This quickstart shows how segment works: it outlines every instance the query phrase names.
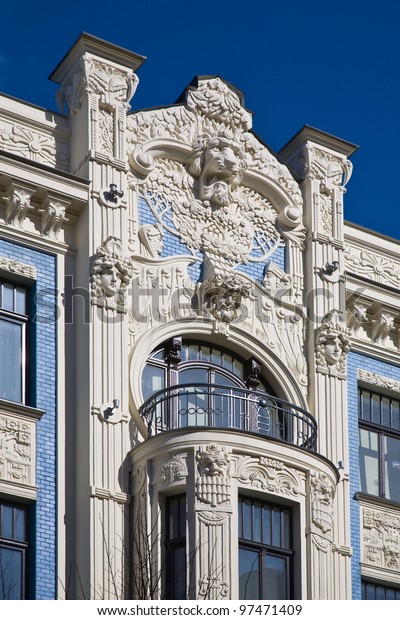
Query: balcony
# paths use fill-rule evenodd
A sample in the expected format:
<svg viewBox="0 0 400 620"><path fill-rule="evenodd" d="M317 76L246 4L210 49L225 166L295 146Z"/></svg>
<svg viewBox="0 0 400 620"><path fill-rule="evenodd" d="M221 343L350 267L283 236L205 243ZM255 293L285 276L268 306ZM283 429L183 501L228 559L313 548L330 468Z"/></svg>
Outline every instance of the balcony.
<svg viewBox="0 0 400 620"><path fill-rule="evenodd" d="M311 451L317 451L317 422L311 415L301 408L263 392L221 385L196 383L169 387L153 394L140 408L139 412L147 424L149 437L167 431L194 428L235 429L256 433L267 438L272 438Z"/></svg>

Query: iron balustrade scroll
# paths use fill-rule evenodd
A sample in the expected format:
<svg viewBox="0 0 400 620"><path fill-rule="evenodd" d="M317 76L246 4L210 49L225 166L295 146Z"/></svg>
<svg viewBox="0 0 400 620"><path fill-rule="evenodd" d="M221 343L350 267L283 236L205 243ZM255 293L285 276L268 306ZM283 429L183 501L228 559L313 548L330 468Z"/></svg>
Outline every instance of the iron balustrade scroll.
<svg viewBox="0 0 400 620"><path fill-rule="evenodd" d="M317 422L309 413L297 406L263 392L215 384L194 383L172 386L156 392L144 402L139 411L147 424L149 437L167 431L188 428L238 429L238 430L254 432L264 436L287 442L293 445L313 451L317 451Z"/></svg>

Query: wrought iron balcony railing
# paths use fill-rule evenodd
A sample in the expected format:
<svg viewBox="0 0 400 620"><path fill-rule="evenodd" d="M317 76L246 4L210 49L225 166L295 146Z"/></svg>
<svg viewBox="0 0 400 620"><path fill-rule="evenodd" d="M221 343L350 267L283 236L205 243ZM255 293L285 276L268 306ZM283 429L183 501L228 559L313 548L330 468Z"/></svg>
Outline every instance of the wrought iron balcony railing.
<svg viewBox="0 0 400 620"><path fill-rule="evenodd" d="M196 383L169 387L153 394L140 408L140 413L147 423L149 436L172 430L205 427L219 429L237 429L254 432L264 436L274 438L308 450L317 451L317 422L311 415L301 408L263 392L221 385Z"/></svg>

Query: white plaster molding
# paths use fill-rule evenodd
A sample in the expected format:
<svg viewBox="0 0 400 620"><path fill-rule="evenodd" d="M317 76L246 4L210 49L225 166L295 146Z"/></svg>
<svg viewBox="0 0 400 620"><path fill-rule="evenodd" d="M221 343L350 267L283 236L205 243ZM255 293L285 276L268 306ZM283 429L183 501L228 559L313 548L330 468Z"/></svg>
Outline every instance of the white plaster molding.
<svg viewBox="0 0 400 620"><path fill-rule="evenodd" d="M371 385L372 386L389 390L392 392L400 393L400 381L395 380L387 377L382 376L373 372L362 370L364 369L357 369L357 376L358 380Z"/></svg>
<svg viewBox="0 0 400 620"><path fill-rule="evenodd" d="M388 256L383 253L376 250L362 249L346 244L345 255L345 259L346 269L354 274L362 276L380 284L384 284L395 287L397 290L400 285L400 260L395 260L392 256Z"/></svg>
<svg viewBox="0 0 400 620"><path fill-rule="evenodd" d="M47 197L43 207L38 210L42 215L41 220L41 234L45 236L49 236L50 238L57 239L63 225L68 222L68 218L66 216L66 210L71 204L68 202Z"/></svg>
<svg viewBox="0 0 400 620"><path fill-rule="evenodd" d="M132 267L130 259L122 254L121 240L117 237L109 236L102 245L97 248L94 262L93 262L91 279L92 303L98 306L108 309L115 310L120 313L126 313L125 305L127 288L130 281L132 273Z"/></svg>
<svg viewBox="0 0 400 620"><path fill-rule="evenodd" d="M312 512L312 524L316 527L316 531L322 532L323 535L332 535L334 511L333 506L333 502L335 495L335 487L327 476L319 472L311 476L311 490Z"/></svg>
<svg viewBox="0 0 400 620"><path fill-rule="evenodd" d="M44 412L33 408L4 401L0 405L0 490L9 494L32 498L36 498L36 423L42 416Z"/></svg>
<svg viewBox="0 0 400 620"><path fill-rule="evenodd" d="M230 457L229 453L225 447L213 444L204 447L200 446L196 452L197 472L195 487L196 498L199 502L208 504L212 507L228 504L230 504L231 498L230 465Z"/></svg>
<svg viewBox="0 0 400 620"><path fill-rule="evenodd" d="M16 260L10 259L0 255L0 272L5 272L14 275L21 276L30 280L36 280L37 276L37 272L36 267L22 263Z"/></svg>
<svg viewBox="0 0 400 620"><path fill-rule="evenodd" d="M115 501L120 504L128 504L130 501L130 497L128 494L118 491L110 491L112 490L92 486L91 489L90 496L98 499Z"/></svg>
<svg viewBox="0 0 400 620"><path fill-rule="evenodd" d="M35 162L58 168L65 171L69 171L69 153L68 146L64 143L57 141L54 134L48 132L42 129L38 131L21 123L15 124L0 122L0 148L6 151L20 156Z"/></svg>
<svg viewBox="0 0 400 620"><path fill-rule="evenodd" d="M156 478L164 485L169 485L175 482L182 481L187 477L188 473L187 465L186 460L186 455L180 454L170 455L164 460L160 469L159 476ZM154 484L156 481L154 479Z"/></svg>
<svg viewBox="0 0 400 620"><path fill-rule="evenodd" d="M346 370L346 355L350 349L349 342L349 332L343 324L341 311L333 310L326 314L322 321L317 337L316 348L316 368L317 372L343 379L347 379Z"/></svg>
<svg viewBox="0 0 400 620"><path fill-rule="evenodd" d="M238 472L235 474L240 484L247 485L282 496L295 497L301 495L301 483L296 470L288 467L281 461L271 458L261 457L257 458L244 456L239 459Z"/></svg>
<svg viewBox="0 0 400 620"><path fill-rule="evenodd" d="M391 510L387 508L377 509L365 506L361 506L361 526L362 530L361 534L362 546L362 564L372 567L380 567L392 572L398 582L400 575L400 511L393 509Z"/></svg>

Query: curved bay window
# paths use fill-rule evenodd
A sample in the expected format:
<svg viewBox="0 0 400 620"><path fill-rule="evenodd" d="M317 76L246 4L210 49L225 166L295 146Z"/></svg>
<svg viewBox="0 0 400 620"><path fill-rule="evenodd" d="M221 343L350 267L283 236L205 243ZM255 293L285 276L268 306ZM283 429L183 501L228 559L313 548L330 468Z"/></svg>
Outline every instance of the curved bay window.
<svg viewBox="0 0 400 620"><path fill-rule="evenodd" d="M287 508L248 498L239 498L239 599L244 600L290 600L292 596L292 561L293 551L292 538L291 511Z"/></svg>
<svg viewBox="0 0 400 620"><path fill-rule="evenodd" d="M255 432L289 442L308 449L316 450L316 422L308 413L293 405L277 398L261 373L261 365L253 358L246 360L220 347L197 341L184 341L180 338L175 338L156 349L151 355L143 371L142 388L145 401L140 410L141 415L146 419L150 434L187 427L231 428Z"/></svg>

